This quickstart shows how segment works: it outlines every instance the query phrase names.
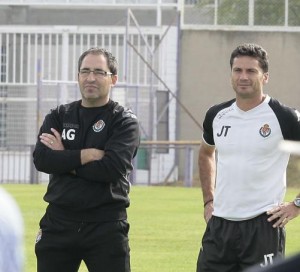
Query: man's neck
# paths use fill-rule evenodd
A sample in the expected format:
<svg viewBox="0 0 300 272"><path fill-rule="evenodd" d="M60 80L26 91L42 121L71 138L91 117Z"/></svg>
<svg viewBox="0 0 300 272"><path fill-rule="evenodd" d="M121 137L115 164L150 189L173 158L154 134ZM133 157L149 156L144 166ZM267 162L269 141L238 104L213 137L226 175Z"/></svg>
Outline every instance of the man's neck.
<svg viewBox="0 0 300 272"><path fill-rule="evenodd" d="M266 96L267 95L263 94L261 96L255 99L251 98L241 98L237 97L236 102L238 108L246 112L256 107L261 104L265 100Z"/></svg>
<svg viewBox="0 0 300 272"><path fill-rule="evenodd" d="M108 98L104 100L97 100L89 99L91 100L83 99L82 100L81 104L83 107L90 108L97 107L101 107L105 105L109 102L109 98Z"/></svg>

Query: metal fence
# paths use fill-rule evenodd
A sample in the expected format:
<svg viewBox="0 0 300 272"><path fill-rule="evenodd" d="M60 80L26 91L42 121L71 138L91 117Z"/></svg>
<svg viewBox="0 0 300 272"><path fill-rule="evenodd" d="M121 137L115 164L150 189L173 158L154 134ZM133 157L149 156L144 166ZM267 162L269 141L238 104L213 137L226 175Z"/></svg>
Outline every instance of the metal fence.
<svg viewBox="0 0 300 272"><path fill-rule="evenodd" d="M35 175L36 177L36 171L33 166L32 161L32 156L33 146L23 145L4 147L0 147L0 183L36 183Z"/></svg>
<svg viewBox="0 0 300 272"><path fill-rule="evenodd" d="M119 62L119 84L116 91L112 92L112 98L117 97L117 101L126 106L131 108L141 116L142 137L148 139L156 138L156 125L160 123L156 116L160 116L160 112L156 113L156 94L160 92L169 93L166 89L153 74L152 69L161 78L165 78L165 82L171 89L176 91L176 66L172 63L177 57L177 45L173 43L177 38L177 29L149 27L141 29L133 14L128 10L127 25L112 27L86 26L0 26L0 149L1 167L0 182L40 182L47 181L48 176L41 173L33 174L32 155L28 148L34 146L38 130L45 115L49 110L57 105L79 99L80 95L76 82L77 70L77 60L80 54L88 48L97 46L107 48L115 55ZM140 7L145 4L151 9L157 8L158 14L162 7L177 5L176 1L116 1L73 1L33 0L8 1L2 0L0 4L38 6L49 7L54 4L63 5L67 7L84 5L115 7L135 6ZM175 105L174 101L165 103ZM25 169L32 169L25 173ZM160 154L162 156L170 154Z"/></svg>
<svg viewBox="0 0 300 272"><path fill-rule="evenodd" d="M132 13L128 12L128 25L124 27L107 28L89 27L75 28L71 26L59 27L0 27L0 58L1 62L0 71L1 76L0 85L0 146L5 152L5 148L18 146L22 144L31 146L35 144L37 133L45 114L52 108L60 104L80 99L80 95L77 84L77 60L80 54L89 47L97 46L107 48L115 55L119 62L119 82L112 92L112 99L119 101L122 105L132 108L141 118L142 138L149 140L160 140L160 135L164 135L163 140L175 139L175 126L176 102L173 98L177 90L176 68L177 52L177 27L168 27L158 28L150 27L141 29ZM166 162L164 166L164 171L169 171L167 168L172 166L174 158L172 149L167 152L158 154L149 160L155 165L163 158ZM1 182L11 182L10 178L4 173ZM35 180L45 181L44 175L40 174ZM15 172L15 168L3 163L10 171ZM158 177L156 182L160 182L165 177ZM3 162L8 155L6 153L3 157ZM23 181L27 182L28 178L24 176Z"/></svg>
<svg viewBox="0 0 300 272"><path fill-rule="evenodd" d="M138 183L150 185L153 184L161 184L165 185L172 184L181 184L187 187L191 187L195 185L198 179L198 168L196 167L194 158L198 156L198 152L201 141L142 141L138 153L138 158L136 167L138 171L140 171L141 180L137 180ZM168 152L173 151L176 159L171 163L173 163L172 167L163 169L166 162L162 159L158 160L156 164L149 165L150 158L156 156L162 152ZM183 160L184 164L182 169L180 169L181 160ZM151 171L141 172L144 170L148 170L152 167ZM161 175L159 173L164 171L168 171ZM181 175L177 175L180 170L182 171ZM164 179L160 179L159 176L164 176Z"/></svg>
<svg viewBox="0 0 300 272"><path fill-rule="evenodd" d="M137 155L133 162L134 166L134 169L131 175L131 181L133 184L146 185L160 185L181 184L187 187L195 185L197 174L197 169L194 164L194 157L197 155L200 142L192 141L186 142L180 141L170 142L164 141L158 142L142 141ZM33 164L32 155L34 149L34 145L13 145L15 146L4 147L0 148L0 183L24 184L47 183L50 177L45 173L37 172ZM166 167L167 163L165 161L164 157L160 156L161 152L172 152L177 159L172 161L172 167ZM182 175L182 179L180 179L178 174L180 166L179 158L184 158L184 166ZM155 163L151 162L154 157L158 157Z"/></svg>

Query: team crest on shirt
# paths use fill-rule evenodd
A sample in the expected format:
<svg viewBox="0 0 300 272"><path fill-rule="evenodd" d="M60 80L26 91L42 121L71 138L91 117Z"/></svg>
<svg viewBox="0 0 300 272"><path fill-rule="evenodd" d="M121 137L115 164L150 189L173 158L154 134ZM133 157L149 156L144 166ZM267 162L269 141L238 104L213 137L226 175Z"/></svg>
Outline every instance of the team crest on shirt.
<svg viewBox="0 0 300 272"><path fill-rule="evenodd" d="M105 122L102 120L100 120L96 122L93 126L93 128L94 132L98 132L102 131L105 126Z"/></svg>
<svg viewBox="0 0 300 272"><path fill-rule="evenodd" d="M271 129L268 124L264 124L260 129L259 132L261 136L265 138L269 136L271 133Z"/></svg>

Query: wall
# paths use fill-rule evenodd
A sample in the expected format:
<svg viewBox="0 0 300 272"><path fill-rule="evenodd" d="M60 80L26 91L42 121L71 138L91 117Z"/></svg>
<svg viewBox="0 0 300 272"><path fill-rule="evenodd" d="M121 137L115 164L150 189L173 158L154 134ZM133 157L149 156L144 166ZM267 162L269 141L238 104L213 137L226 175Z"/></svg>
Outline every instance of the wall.
<svg viewBox="0 0 300 272"><path fill-rule="evenodd" d="M181 64L179 72L180 92L180 99L191 111L196 118L202 122L206 111L208 107L214 104L234 97L230 82L230 71L229 60L232 50L238 45L244 42L250 42L257 43L263 46L268 52L270 60L270 78L269 82L265 87L265 92L287 104L294 107L300 108L300 33L247 32L227 31L183 31L181 42ZM201 132L188 116L180 109L180 118L179 139L190 140L198 140Z"/></svg>
<svg viewBox="0 0 300 272"><path fill-rule="evenodd" d="M181 34L181 50L179 74L179 80L180 98L183 104L188 107L195 118L202 124L207 109L212 105L233 98L234 94L230 84L230 70L229 61L230 55L234 48L238 45L245 42L257 43L264 47L268 52L269 56L269 65L270 78L269 82L265 87L265 93L269 94L286 104L300 109L300 33L294 32L280 32L226 31L190 30L184 30ZM202 132L185 112L179 109L178 116L178 139L183 140L201 140ZM196 154L194 171L196 180L198 177L197 168L196 164L197 156Z"/></svg>

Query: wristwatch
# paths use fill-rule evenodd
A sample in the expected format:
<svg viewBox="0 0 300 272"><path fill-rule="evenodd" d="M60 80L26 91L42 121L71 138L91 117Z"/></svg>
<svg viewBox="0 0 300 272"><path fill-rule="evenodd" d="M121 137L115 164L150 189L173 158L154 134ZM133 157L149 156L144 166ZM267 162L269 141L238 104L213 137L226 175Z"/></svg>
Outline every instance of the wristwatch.
<svg viewBox="0 0 300 272"><path fill-rule="evenodd" d="M295 206L299 208L300 208L300 198L296 197L298 198L295 198L294 203Z"/></svg>

